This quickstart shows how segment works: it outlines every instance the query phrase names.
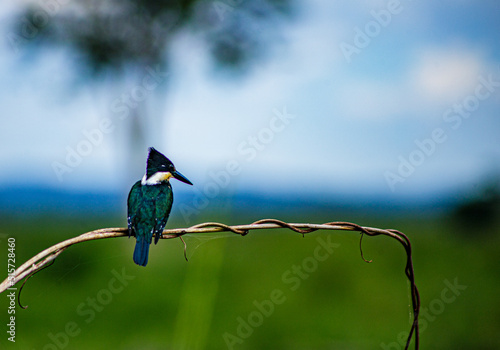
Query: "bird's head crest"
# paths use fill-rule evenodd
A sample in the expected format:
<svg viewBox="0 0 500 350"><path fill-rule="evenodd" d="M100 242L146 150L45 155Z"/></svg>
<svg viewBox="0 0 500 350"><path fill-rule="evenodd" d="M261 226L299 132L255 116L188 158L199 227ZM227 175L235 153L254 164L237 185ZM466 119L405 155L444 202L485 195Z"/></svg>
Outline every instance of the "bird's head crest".
<svg viewBox="0 0 500 350"><path fill-rule="evenodd" d="M147 161L147 168L146 175L148 178L158 172L174 172L175 168L172 162L165 156L154 148L150 146L149 153Z"/></svg>

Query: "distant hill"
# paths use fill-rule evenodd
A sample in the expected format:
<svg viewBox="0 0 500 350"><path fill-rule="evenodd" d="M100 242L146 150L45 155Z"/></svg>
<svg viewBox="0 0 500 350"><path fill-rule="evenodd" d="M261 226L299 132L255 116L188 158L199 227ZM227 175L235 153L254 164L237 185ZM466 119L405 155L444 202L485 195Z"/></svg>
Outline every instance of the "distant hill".
<svg viewBox="0 0 500 350"><path fill-rule="evenodd" d="M440 198L389 198L382 195L361 195L353 196L349 194L328 193L302 194L258 192L252 193L246 192L227 195L222 193L214 198L209 198L201 192L195 193L180 190L175 191L176 202L174 206L174 211L187 208L191 208L197 211L209 210L222 205L226 206L230 205L232 211L253 212L257 213L276 212L335 210L359 210L374 214L384 212L394 212L429 211L437 213L447 212L457 205L457 196L444 196ZM31 213L55 213L74 215L90 215L95 214L104 215L125 213L128 193L69 190L64 190L47 187L5 187L0 189L0 213L11 215Z"/></svg>

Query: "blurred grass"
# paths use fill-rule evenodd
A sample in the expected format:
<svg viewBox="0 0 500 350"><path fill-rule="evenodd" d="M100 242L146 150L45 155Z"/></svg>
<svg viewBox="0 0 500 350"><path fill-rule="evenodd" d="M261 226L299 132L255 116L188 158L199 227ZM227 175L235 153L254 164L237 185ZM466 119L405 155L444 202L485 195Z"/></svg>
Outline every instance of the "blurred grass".
<svg viewBox="0 0 500 350"><path fill-rule="evenodd" d="M386 237L365 237L363 244L365 258L374 260L370 265L361 260L359 250L359 234L346 232L320 232L302 236L287 230L254 231L242 238L230 233L187 237L189 263L184 260L182 243L178 240L165 240L152 247L147 268L139 267L132 263L133 239L120 238L88 242L71 247L60 256L52 267L41 272L27 283L22 295L23 303L30 306L27 310L16 309L16 344L8 343L5 331L0 342L3 348L50 349L57 348L80 349L96 348L143 349L228 349L224 337L229 334L242 340L234 345L235 349L273 348L278 349L365 349L382 348L400 349L398 337L409 330L410 318L409 285L404 275L405 255L400 244ZM500 282L498 263L499 225L491 226L488 235L456 234L453 223L446 219L418 217L372 217L350 213L329 214L325 212L280 215L275 218L298 222L317 222L347 220L368 226L399 229L409 236L413 245L415 271L424 313L421 319L421 349L499 349L500 303L498 293ZM59 241L96 228L124 226L125 220L119 217L86 219L53 216L24 220L5 218L1 221L0 232L16 238L17 266L41 250ZM221 221L229 224L246 223L262 218L225 212L227 214L207 213L197 221ZM325 241L328 234L337 246L325 261L313 262L319 236ZM446 281L453 282L466 286L453 302L443 302L454 294L445 291ZM268 316L255 305L269 305L273 291L281 292L281 303L274 304ZM8 299L3 293L0 297L0 318L4 326L8 321ZM241 318L247 323L257 324L244 337L237 335ZM302 277L292 283L284 276L294 276L294 266L302 266ZM168 227L185 227L176 214L169 222ZM6 252L0 252L0 271L6 271ZM125 285L115 278L117 273L130 276ZM67 335L64 328L76 325L77 335ZM1 249L7 249L2 236Z"/></svg>

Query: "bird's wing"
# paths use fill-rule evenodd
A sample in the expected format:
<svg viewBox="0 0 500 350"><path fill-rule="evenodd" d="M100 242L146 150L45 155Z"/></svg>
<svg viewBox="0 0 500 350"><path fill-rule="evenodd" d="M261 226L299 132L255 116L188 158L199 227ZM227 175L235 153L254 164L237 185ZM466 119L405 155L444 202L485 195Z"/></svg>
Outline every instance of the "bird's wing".
<svg viewBox="0 0 500 350"><path fill-rule="evenodd" d="M173 202L172 190L170 186L162 187L155 199L155 218L156 218L154 230L155 236L155 244L157 243L166 225L167 221L169 217Z"/></svg>
<svg viewBox="0 0 500 350"><path fill-rule="evenodd" d="M142 195L141 182L137 181L130 190L127 203L128 211L127 220L128 224L129 236L130 237L132 230L136 224L137 215L140 210L139 206L141 205L142 199Z"/></svg>

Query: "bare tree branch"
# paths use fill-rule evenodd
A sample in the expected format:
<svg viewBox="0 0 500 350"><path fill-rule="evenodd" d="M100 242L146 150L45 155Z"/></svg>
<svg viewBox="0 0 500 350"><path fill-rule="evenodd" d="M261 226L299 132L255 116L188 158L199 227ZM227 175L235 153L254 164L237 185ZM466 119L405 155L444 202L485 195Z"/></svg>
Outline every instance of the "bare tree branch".
<svg viewBox="0 0 500 350"><path fill-rule="evenodd" d="M181 237L186 234L198 234L216 232L231 232L243 236L251 230L286 228L304 235L319 230L336 230L355 231L361 233L360 246L361 256L364 261L371 262L364 259L361 244L361 240L364 234L371 236L384 235L395 239L401 243L405 249L407 257L405 273L411 285L412 303L414 318L405 348L407 350L414 334L415 336L415 349L419 348L419 332L418 319L420 308L420 298L415 282L411 246L408 237L399 231L391 229L383 229L368 227L363 227L353 223L345 222L330 222L322 224L296 223L288 223L274 219L262 219L251 224L230 226L221 223L211 222L202 223L188 228L167 229L163 231L162 239L169 239ZM57 258L67 248L75 244L92 240L128 236L128 230L124 228L108 228L91 231L61 242L42 251L24 263L10 276L0 284L0 293L13 286L26 277L39 271Z"/></svg>

